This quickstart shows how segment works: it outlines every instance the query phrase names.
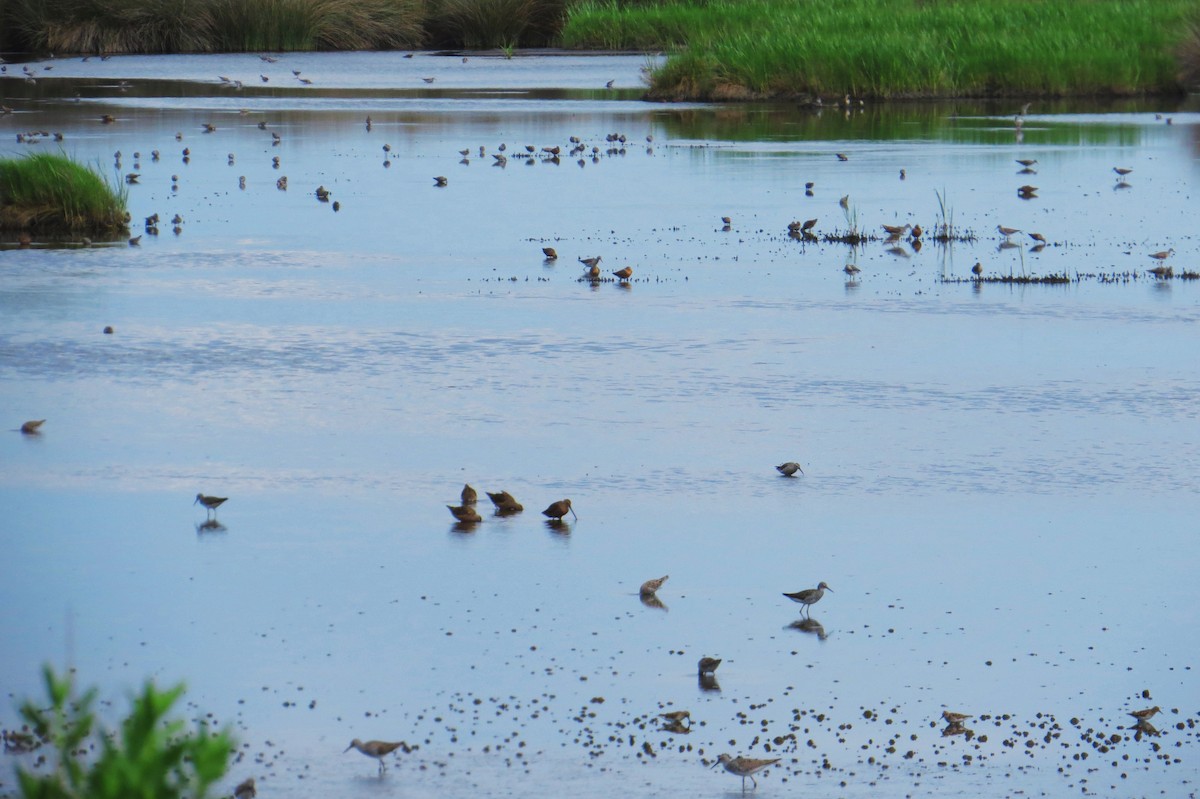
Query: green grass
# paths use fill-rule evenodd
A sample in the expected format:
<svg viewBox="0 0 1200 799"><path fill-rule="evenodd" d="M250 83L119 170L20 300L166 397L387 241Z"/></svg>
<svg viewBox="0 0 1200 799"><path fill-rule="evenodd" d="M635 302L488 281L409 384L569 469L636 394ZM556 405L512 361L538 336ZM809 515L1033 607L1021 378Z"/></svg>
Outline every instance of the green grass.
<svg viewBox="0 0 1200 799"><path fill-rule="evenodd" d="M1183 91L1187 52L1195 69L1200 63L1200 41L1187 48L1187 35L1198 39L1196 0L841 0L833 4L822 0L665 0L640 5L608 0L580 0L561 35L567 48L663 49L673 54L653 76L651 94L656 97L751 98L776 96L837 98L847 94L860 98L1123 95Z"/></svg>
<svg viewBox="0 0 1200 799"><path fill-rule="evenodd" d="M14 159L0 159L0 230L35 230L53 233L75 233L108 234L121 232L127 228L126 195L125 188L115 189L98 172L63 155L36 154Z"/></svg>
<svg viewBox="0 0 1200 799"><path fill-rule="evenodd" d="M57 53L152 53L405 49L427 46L462 47L541 46L555 39L565 16L566 0L0 0L0 48Z"/></svg>

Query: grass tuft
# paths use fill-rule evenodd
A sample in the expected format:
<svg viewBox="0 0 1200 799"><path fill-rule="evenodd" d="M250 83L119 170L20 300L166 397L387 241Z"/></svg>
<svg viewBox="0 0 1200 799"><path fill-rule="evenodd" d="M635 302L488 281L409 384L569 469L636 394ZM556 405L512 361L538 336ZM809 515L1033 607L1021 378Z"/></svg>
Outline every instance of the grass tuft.
<svg viewBox="0 0 1200 799"><path fill-rule="evenodd" d="M119 233L127 229L126 194L125 188L115 189L98 172L63 155L49 154L34 154L18 158L0 160L0 230L35 230L53 233L88 233L98 235Z"/></svg>

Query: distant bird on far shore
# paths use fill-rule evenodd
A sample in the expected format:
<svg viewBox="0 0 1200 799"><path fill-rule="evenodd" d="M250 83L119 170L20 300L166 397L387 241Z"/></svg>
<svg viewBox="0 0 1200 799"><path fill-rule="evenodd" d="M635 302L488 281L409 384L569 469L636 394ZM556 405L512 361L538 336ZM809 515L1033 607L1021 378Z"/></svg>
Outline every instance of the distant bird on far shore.
<svg viewBox="0 0 1200 799"><path fill-rule="evenodd" d="M803 470L799 464L795 462L786 462L775 467L779 473L787 477L792 477L798 472L803 474ZM849 268L853 265L848 265L846 270L849 274ZM854 267L854 271L858 271L858 267Z"/></svg>

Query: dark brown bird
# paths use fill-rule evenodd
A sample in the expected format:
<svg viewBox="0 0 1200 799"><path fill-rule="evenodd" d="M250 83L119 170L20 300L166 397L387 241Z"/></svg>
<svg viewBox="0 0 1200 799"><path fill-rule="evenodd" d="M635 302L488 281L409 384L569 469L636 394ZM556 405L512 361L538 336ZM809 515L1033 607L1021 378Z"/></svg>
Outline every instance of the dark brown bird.
<svg viewBox="0 0 1200 799"><path fill-rule="evenodd" d="M556 260L558 257L556 250L552 247L543 247L542 250L546 260Z"/></svg>
<svg viewBox="0 0 1200 799"><path fill-rule="evenodd" d="M639 594L644 597L654 595L659 588L668 580L669 574L662 577L649 580L643 583L639 589Z"/></svg>
<svg viewBox="0 0 1200 799"><path fill-rule="evenodd" d="M227 501L227 497L208 496L198 493L193 504L200 504L215 517L216 509L221 505Z"/></svg>
<svg viewBox="0 0 1200 799"><path fill-rule="evenodd" d="M20 433L28 435L35 435L39 433L41 426L45 423L45 419L40 420L31 420L23 423L20 428Z"/></svg>
<svg viewBox="0 0 1200 799"><path fill-rule="evenodd" d="M234 799L254 799L256 796L256 786L254 777L251 777L238 784L234 790Z"/></svg>
<svg viewBox="0 0 1200 799"><path fill-rule="evenodd" d="M461 492L461 498L463 505L474 505L477 501L477 492L473 487L468 484L465 484Z"/></svg>
<svg viewBox="0 0 1200 799"><path fill-rule="evenodd" d="M631 277L633 273L632 267L628 266L611 273L621 281L628 281Z"/></svg>
<svg viewBox="0 0 1200 799"><path fill-rule="evenodd" d="M448 179L444 176L437 176L432 179L435 181L435 186L440 187L445 187L448 183Z"/></svg>
<svg viewBox="0 0 1200 799"><path fill-rule="evenodd" d="M596 267L601 262L602 258L601 256L596 256L594 257L582 258L578 259L580 263L588 267Z"/></svg>
<svg viewBox="0 0 1200 799"><path fill-rule="evenodd" d="M983 268L981 263L977 262L972 268L972 273L977 276L981 276L983 272Z"/></svg>
<svg viewBox="0 0 1200 799"><path fill-rule="evenodd" d="M343 753L356 749L365 756L376 758L379 762L379 768L380 772L384 771L386 766L383 758L400 747L404 746L404 742L387 742L375 740L363 742L358 739L354 739Z"/></svg>
<svg viewBox="0 0 1200 799"><path fill-rule="evenodd" d="M456 520L465 524L474 524L482 521L482 517L478 513L471 505L455 506L447 505L447 507Z"/></svg>
<svg viewBox="0 0 1200 799"><path fill-rule="evenodd" d="M1038 163L1037 159L1016 159L1015 162L1027 169Z"/></svg>
<svg viewBox="0 0 1200 799"><path fill-rule="evenodd" d="M948 711L943 711L941 718L951 725L961 725L966 720L972 717L970 714L966 714Z"/></svg>
<svg viewBox="0 0 1200 799"><path fill-rule="evenodd" d="M1157 705L1151 708L1129 712L1129 715L1140 720L1147 720L1162 711Z"/></svg>
<svg viewBox="0 0 1200 799"><path fill-rule="evenodd" d="M713 674L722 661L723 660L719 659L708 657L702 657L698 663L698 671L699 675Z"/></svg>
<svg viewBox="0 0 1200 799"><path fill-rule="evenodd" d="M506 491L502 491L497 493L487 492L488 497L493 503L497 512L503 515L518 513L524 509L522 504L515 500L513 496Z"/></svg>
<svg viewBox="0 0 1200 799"><path fill-rule="evenodd" d="M776 467L777 471L784 476L791 477L798 472L803 474L803 470L797 462L786 462ZM848 265L844 270L849 274L853 274L859 271L857 267L852 265Z"/></svg>
<svg viewBox="0 0 1200 799"><path fill-rule="evenodd" d="M573 509L570 499L563 499L553 503L542 512L547 517L561 521L561 520L569 511L577 520L578 518Z"/></svg>
<svg viewBox="0 0 1200 799"><path fill-rule="evenodd" d="M1029 237L1040 244L1047 244L1046 240L1043 235L1039 233L1034 232L1032 233L1028 233Z"/></svg>
<svg viewBox="0 0 1200 799"><path fill-rule="evenodd" d="M844 162L849 160L847 155L840 153L836 153L837 160Z"/></svg>

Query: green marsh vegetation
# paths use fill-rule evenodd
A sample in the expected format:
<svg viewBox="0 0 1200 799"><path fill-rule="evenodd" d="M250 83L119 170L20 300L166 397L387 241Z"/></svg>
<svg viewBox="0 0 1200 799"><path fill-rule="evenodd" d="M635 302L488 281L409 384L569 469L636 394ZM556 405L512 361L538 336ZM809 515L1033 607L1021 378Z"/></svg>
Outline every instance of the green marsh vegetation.
<svg viewBox="0 0 1200 799"><path fill-rule="evenodd" d="M33 154L22 157L0 159L0 230L33 230L51 233L85 233L93 235L117 234L127 229L126 190L113 188L98 172L63 155L51 154Z"/></svg>
<svg viewBox="0 0 1200 799"><path fill-rule="evenodd" d="M19 767L16 773L22 799L165 799L183 796L200 799L210 796L210 788L225 775L235 744L228 731L213 732L202 724L190 732L183 721L169 718L172 707L184 692L183 685L161 691L149 682L131 700L131 709L116 731L102 730L93 709L98 695L94 688L77 695L72 676L58 676L50 666L43 671L49 706L26 701L19 710L31 733L21 737L27 750L49 745L56 753L51 772L42 774Z"/></svg>
<svg viewBox="0 0 1200 799"><path fill-rule="evenodd" d="M1149 93L1179 93L1200 78L1200 16L1194 0L842 0L737 0L625 2L618 0L581 0L573 8L561 38L572 48L663 49L672 53L666 64L652 76L652 98L759 99L767 97L832 98L911 98L1017 96L1028 97L1130 95Z"/></svg>
<svg viewBox="0 0 1200 799"><path fill-rule="evenodd" d="M433 46L485 48L506 46L541 46L553 41L562 25L567 0L193 0L184 4L174 0L0 0L0 48L37 52L74 53L151 53L404 49Z"/></svg>

